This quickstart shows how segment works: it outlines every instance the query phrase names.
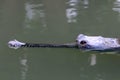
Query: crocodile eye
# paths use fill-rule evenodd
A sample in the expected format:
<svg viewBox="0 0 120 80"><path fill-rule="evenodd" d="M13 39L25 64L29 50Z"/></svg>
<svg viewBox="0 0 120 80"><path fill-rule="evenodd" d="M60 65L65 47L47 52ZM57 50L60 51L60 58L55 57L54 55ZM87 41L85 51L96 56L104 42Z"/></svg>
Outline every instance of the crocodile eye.
<svg viewBox="0 0 120 80"><path fill-rule="evenodd" d="M87 42L83 40L80 42L81 45L85 45Z"/></svg>

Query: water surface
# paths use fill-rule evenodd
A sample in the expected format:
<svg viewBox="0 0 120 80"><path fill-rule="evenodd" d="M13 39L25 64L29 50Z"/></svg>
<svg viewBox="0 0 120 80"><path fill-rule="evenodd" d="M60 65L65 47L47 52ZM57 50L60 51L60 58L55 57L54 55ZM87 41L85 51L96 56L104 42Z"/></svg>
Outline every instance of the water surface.
<svg viewBox="0 0 120 80"><path fill-rule="evenodd" d="M0 49L0 79L3 80L59 80L119 80L120 78L119 74L120 74L119 68L120 66L120 58L119 54L101 54L97 52L86 52L76 49L64 49L38 48L34 49L30 48L27 48L15 50L8 48L7 43L9 40L16 39L25 42L33 42L40 43L38 42L49 43L65 43L74 42L78 34L82 33L88 35L100 35L108 37L119 37L120 31L119 32L120 26L119 28L120 22L120 0L25 0L27 1L21 0L0 0L0 35L1 39L0 44L1 42ZM93 56L92 61L91 60L91 55Z"/></svg>

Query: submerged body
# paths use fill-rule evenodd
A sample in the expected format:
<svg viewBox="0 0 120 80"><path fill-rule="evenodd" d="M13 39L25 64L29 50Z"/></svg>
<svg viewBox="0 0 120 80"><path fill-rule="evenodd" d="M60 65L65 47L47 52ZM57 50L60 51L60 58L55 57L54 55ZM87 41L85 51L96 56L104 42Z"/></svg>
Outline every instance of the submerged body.
<svg viewBox="0 0 120 80"><path fill-rule="evenodd" d="M41 44L27 43L20 42L16 40L12 41L9 41L8 44L10 48L12 48L16 49L22 47L57 47L62 48L60 47L69 48L78 48L83 50L98 51L120 51L120 42L118 38L107 38L100 36L89 36L81 34L79 35L78 36L75 43L73 44Z"/></svg>

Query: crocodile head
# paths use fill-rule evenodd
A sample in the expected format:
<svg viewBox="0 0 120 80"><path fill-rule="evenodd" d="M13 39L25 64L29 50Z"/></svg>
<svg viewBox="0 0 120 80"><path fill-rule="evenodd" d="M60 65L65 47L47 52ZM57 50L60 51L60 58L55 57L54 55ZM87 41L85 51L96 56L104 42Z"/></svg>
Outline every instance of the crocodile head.
<svg viewBox="0 0 120 80"><path fill-rule="evenodd" d="M89 36L82 34L78 35L78 36L76 40L77 44L80 49L93 50L99 50L104 49L104 38L101 36Z"/></svg>

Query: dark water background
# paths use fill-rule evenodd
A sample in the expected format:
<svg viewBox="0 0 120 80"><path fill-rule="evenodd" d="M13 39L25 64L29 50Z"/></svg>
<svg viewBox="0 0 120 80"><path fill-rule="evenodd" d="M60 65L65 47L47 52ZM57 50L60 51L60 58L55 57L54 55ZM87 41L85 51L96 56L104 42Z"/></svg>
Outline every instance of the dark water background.
<svg viewBox="0 0 120 80"><path fill-rule="evenodd" d="M36 49L28 48L21 49L15 50L8 48L7 43L10 40L16 39L21 41L28 42L34 42L39 43L37 42L50 43L61 43L74 42L78 34L83 33L81 34L94 35L100 35L108 37L120 37L120 0L0 0L0 56L0 80L120 80L120 54L100 54L95 51L96 59L94 55L95 64L91 64L91 55L93 52L86 52L75 49L65 49L37 48Z"/></svg>

